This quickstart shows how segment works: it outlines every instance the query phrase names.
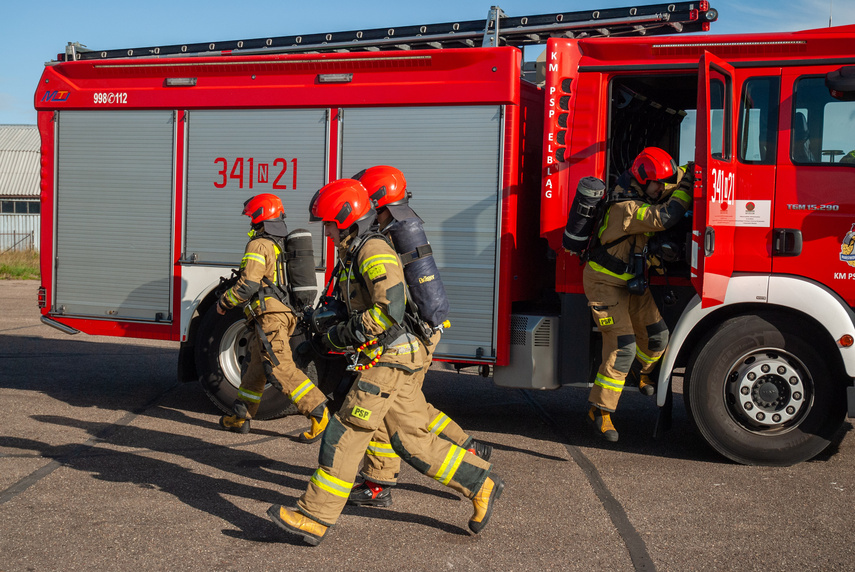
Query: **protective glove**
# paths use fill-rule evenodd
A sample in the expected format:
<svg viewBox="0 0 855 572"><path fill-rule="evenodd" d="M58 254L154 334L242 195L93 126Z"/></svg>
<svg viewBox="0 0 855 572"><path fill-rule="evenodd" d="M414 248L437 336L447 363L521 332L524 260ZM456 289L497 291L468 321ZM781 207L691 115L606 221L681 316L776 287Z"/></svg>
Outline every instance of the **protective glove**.
<svg viewBox="0 0 855 572"><path fill-rule="evenodd" d="M345 322L332 327L323 335L323 344L332 351L342 351L348 347L356 347L360 346L368 340L362 329L361 317L357 314Z"/></svg>

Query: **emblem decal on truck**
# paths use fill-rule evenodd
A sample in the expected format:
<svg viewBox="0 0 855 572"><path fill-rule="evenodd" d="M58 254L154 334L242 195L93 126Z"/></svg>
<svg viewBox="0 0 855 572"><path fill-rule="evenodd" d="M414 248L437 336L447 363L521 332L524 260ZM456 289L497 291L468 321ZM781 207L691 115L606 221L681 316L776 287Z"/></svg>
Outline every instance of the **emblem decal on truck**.
<svg viewBox="0 0 855 572"><path fill-rule="evenodd" d="M841 243L841 247L840 260L847 263L850 266L855 267L855 253L852 252L855 250L855 222L850 226L850 231L846 233Z"/></svg>

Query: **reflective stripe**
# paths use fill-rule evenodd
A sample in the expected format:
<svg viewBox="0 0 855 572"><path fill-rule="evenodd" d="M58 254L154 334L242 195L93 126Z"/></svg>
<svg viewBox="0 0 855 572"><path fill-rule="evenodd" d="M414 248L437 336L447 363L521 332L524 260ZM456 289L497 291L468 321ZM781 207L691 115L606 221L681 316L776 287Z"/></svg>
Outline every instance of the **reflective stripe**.
<svg viewBox="0 0 855 572"><path fill-rule="evenodd" d="M266 264L266 259L263 255L256 253L247 253L243 256L242 263L242 267L248 261L252 260L260 263L264 265Z"/></svg>
<svg viewBox="0 0 855 572"><path fill-rule="evenodd" d="M598 373L596 377L595 384L603 388L620 393L624 386L624 381L621 381L610 378Z"/></svg>
<svg viewBox="0 0 855 572"><path fill-rule="evenodd" d="M273 284L279 284L280 282L278 274L279 268L279 263L273 265L274 267ZM273 241L274 251L278 261L281 257L282 252L278 245Z"/></svg>
<svg viewBox="0 0 855 572"><path fill-rule="evenodd" d="M415 340L413 341L391 346L385 350L386 355L406 355L413 354L419 351L420 347L419 342Z"/></svg>
<svg viewBox="0 0 855 572"><path fill-rule="evenodd" d="M256 309L261 305L260 300L261 299L257 298L252 302L251 301L250 306L252 309ZM265 301L269 300L274 299L274 298L270 296L266 296L264 299Z"/></svg>
<svg viewBox="0 0 855 572"><path fill-rule="evenodd" d="M690 195L684 191L680 190L674 191L672 196L678 199L690 204L692 203L692 199Z"/></svg>
<svg viewBox="0 0 855 572"><path fill-rule="evenodd" d="M445 414L441 412L437 416L428 426L429 431L435 434L439 435L450 422L452 420Z"/></svg>
<svg viewBox="0 0 855 572"><path fill-rule="evenodd" d="M244 388L240 388L238 392L238 397L245 401L253 403L259 403L262 397L262 393L254 392L250 390Z"/></svg>
<svg viewBox="0 0 855 572"><path fill-rule="evenodd" d="M313 388L315 387L311 380L307 379L289 394L291 401L296 404Z"/></svg>
<svg viewBox="0 0 855 572"><path fill-rule="evenodd" d="M564 235L565 236L572 240L584 240L588 238L588 236L580 236L574 235L565 230Z"/></svg>
<svg viewBox="0 0 855 572"><path fill-rule="evenodd" d="M367 311L367 313L384 331L393 325L393 324L390 318L376 305Z"/></svg>
<svg viewBox="0 0 855 572"><path fill-rule="evenodd" d="M380 457L394 458L398 457L391 444L371 441L365 454Z"/></svg>
<svg viewBox="0 0 855 572"><path fill-rule="evenodd" d="M381 264L393 264L398 266L398 257L392 254L381 254L372 256L364 260L360 266L359 271L362 274L372 267Z"/></svg>
<svg viewBox="0 0 855 572"><path fill-rule="evenodd" d="M353 483L349 483L333 476L318 468L310 479L310 481L322 489L336 496L344 498L348 498L353 487Z"/></svg>
<svg viewBox="0 0 855 572"><path fill-rule="evenodd" d="M636 213L636 217L639 221L643 220L646 214L649 207L650 206L645 204L641 208L640 207Z"/></svg>
<svg viewBox="0 0 855 572"><path fill-rule="evenodd" d="M611 208L607 209L605 215L603 219L603 222L597 234L598 238L601 238L603 233L606 229L608 225L609 221L610 209Z"/></svg>
<svg viewBox="0 0 855 572"><path fill-rule="evenodd" d="M229 301L232 306L236 306L242 302L234 295L233 289L229 289L225 294L225 298Z"/></svg>
<svg viewBox="0 0 855 572"><path fill-rule="evenodd" d="M636 356L641 360L649 364L654 363L659 360L661 356L656 357L652 357L648 356L642 352L636 347Z"/></svg>
<svg viewBox="0 0 855 572"><path fill-rule="evenodd" d="M451 448L448 453L436 476L434 478L441 483L446 485L450 482L459 466L466 452L467 451L455 445L451 445Z"/></svg>
<svg viewBox="0 0 855 572"><path fill-rule="evenodd" d="M296 292L297 291L302 291L317 290L317 286L307 286L299 287L291 286L291 290Z"/></svg>
<svg viewBox="0 0 855 572"><path fill-rule="evenodd" d="M587 262L593 270L618 278L625 281L631 279L634 275L629 273L617 274L592 261Z"/></svg>

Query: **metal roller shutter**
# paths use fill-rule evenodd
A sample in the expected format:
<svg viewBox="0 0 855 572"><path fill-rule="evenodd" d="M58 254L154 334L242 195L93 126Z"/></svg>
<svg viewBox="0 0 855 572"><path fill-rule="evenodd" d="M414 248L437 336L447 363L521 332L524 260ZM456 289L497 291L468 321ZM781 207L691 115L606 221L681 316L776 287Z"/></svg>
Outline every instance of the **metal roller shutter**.
<svg viewBox="0 0 855 572"><path fill-rule="evenodd" d="M172 255L174 120L172 111L63 111L58 113L56 245L57 265L54 311L72 315L151 321L170 320L170 291L172 271Z"/></svg>
<svg viewBox="0 0 855 572"><path fill-rule="evenodd" d="M296 109L292 110L217 110L188 112L188 145L185 259L201 263L215 263L238 265L246 245L249 220L241 214L243 203L252 196L262 193L275 193L283 201L288 229L306 228L315 235L314 247L318 263L321 264L322 226L308 224L308 206L313 195L325 182L327 111L323 109Z"/></svg>
<svg viewBox="0 0 855 572"><path fill-rule="evenodd" d="M500 106L455 107L380 108L348 109L343 111L341 162L342 176L348 177L369 166L387 164L402 169L413 194L411 205L423 220L451 305L451 327L443 336L436 354L447 357L490 358L495 356L499 263L498 258L499 210L502 132L502 110Z"/></svg>

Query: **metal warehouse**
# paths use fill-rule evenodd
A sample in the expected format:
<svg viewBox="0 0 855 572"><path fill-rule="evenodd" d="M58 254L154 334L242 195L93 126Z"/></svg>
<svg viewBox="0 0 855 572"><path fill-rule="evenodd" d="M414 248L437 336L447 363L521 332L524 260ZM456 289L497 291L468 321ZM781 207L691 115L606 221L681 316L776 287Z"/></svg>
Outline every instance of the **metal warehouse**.
<svg viewBox="0 0 855 572"><path fill-rule="evenodd" d="M39 199L39 149L40 139L36 125L0 125L0 252L12 249L39 249L40 204Z"/></svg>

